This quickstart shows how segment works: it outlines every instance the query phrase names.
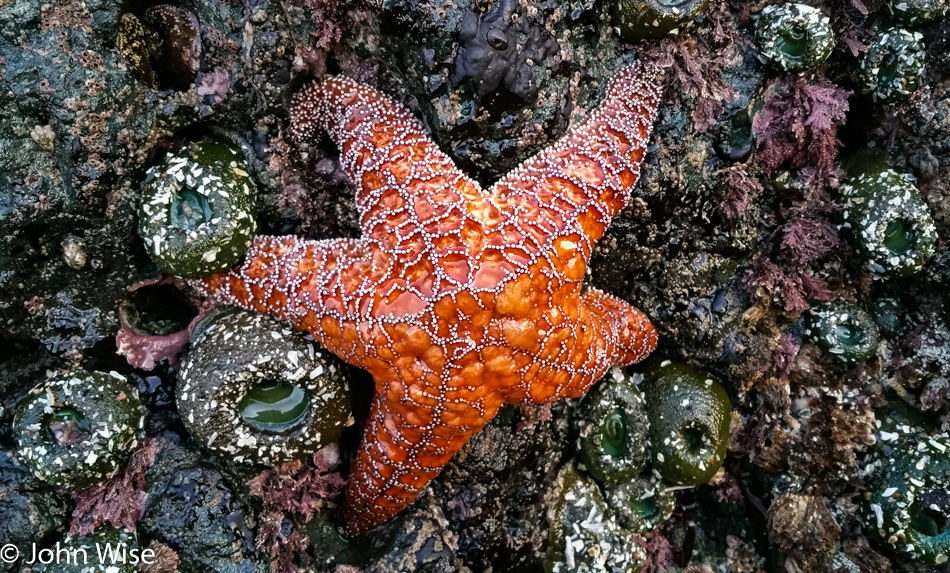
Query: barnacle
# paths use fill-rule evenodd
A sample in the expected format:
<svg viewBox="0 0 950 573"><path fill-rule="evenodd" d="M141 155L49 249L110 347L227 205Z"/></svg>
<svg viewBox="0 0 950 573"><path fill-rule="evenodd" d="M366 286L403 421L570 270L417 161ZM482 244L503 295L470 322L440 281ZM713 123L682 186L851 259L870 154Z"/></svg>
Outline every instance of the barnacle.
<svg viewBox="0 0 950 573"><path fill-rule="evenodd" d="M108 373L75 371L58 374L33 388L20 406L14 425L20 455L36 476L54 485L71 488L85 488L110 478L125 462L137 443L137 435L144 425L142 407L135 389L127 383L126 378L114 372Z"/></svg>
<svg viewBox="0 0 950 573"><path fill-rule="evenodd" d="M877 325L867 313L853 304L843 303L824 303L814 307L806 317L806 336L824 350L844 361L852 363L866 360L875 354L880 340Z"/></svg>
<svg viewBox="0 0 950 573"><path fill-rule="evenodd" d="M849 171L855 174L846 181L842 188L842 195L845 199L844 210L845 227L852 230L857 246L867 268L876 275L893 276L905 276L917 272L934 252L936 240L936 229L928 207L916 187L911 177L888 167L885 161L873 156L855 161Z"/></svg>
<svg viewBox="0 0 950 573"><path fill-rule="evenodd" d="M632 43L647 39L657 39L675 32L680 26L687 25L707 11L710 0L613 0L611 4L614 24L618 26L623 37Z"/></svg>
<svg viewBox="0 0 950 573"><path fill-rule="evenodd" d="M160 164L149 169L143 187L139 218L139 231L153 260L164 270L184 277L200 277L226 270L238 261L250 245L256 233L255 185L249 176L243 155L224 144L207 138L198 143L188 145L171 154Z"/></svg>
<svg viewBox="0 0 950 573"><path fill-rule="evenodd" d="M627 480L642 472L646 464L648 424L643 397L629 376L616 367L584 397L578 409L581 459L587 471L601 482L619 482Z"/></svg>
<svg viewBox="0 0 950 573"><path fill-rule="evenodd" d="M203 447L226 454L238 462L270 465L306 455L335 440L346 424L352 423L348 387L337 363L303 335L272 318L232 308L225 308L211 313L198 323L192 339L193 347L182 366L177 393L178 410L187 429Z"/></svg>
<svg viewBox="0 0 950 573"><path fill-rule="evenodd" d="M762 55L776 66L786 71L797 72L816 67L827 59L834 46L834 37L829 18L818 9L806 4L772 4L761 11L756 27L756 43Z"/></svg>
<svg viewBox="0 0 950 573"><path fill-rule="evenodd" d="M924 65L925 52L921 34L901 28L891 28L877 35L870 43L860 62L860 75L863 93L871 95L874 100L894 100L907 97L917 88Z"/></svg>
<svg viewBox="0 0 950 573"><path fill-rule="evenodd" d="M158 88L158 79L152 65L150 53L150 45L154 45L158 40L154 36L154 32L144 26L139 18L130 13L122 14L119 24L116 44L121 54L147 85L153 88Z"/></svg>
<svg viewBox="0 0 950 573"><path fill-rule="evenodd" d="M181 90L191 86L199 70L201 51L201 39L199 22L194 13L181 7L160 3L145 10L141 18L133 13L124 13L120 20L116 44L120 52L147 85L155 89L166 86Z"/></svg>
<svg viewBox="0 0 950 573"><path fill-rule="evenodd" d="M654 471L671 484L696 485L709 481L718 471L724 460L729 439L731 403L723 386L710 375L685 364L654 360L647 365L645 373L645 391L650 428L650 438Z"/></svg>

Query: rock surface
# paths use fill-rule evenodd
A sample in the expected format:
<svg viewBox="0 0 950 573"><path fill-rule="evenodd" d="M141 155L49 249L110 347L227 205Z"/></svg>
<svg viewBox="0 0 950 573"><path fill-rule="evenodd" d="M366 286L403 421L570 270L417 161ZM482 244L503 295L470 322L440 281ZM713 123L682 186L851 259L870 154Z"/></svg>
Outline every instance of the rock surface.
<svg viewBox="0 0 950 573"><path fill-rule="evenodd" d="M809 1L829 21L836 42L829 58L803 74L783 71L764 56L756 24L768 2L716 1L675 35L630 45L615 29L612 1L488 0L283 0L197 0L152 6L96 0L0 0L0 382L0 544L54 546L78 520L70 511L82 492L55 489L33 477L16 457L15 413L29 390L58 371L117 371L135 384L147 415L140 436L162 444L153 465L118 474L101 498L141 508L136 537L161 556L153 571L534 571L569 562L550 547L552 526L610 526L612 538L644 548L643 572L940 571L872 534L862 500L876 478L862 463L896 416L918 436L950 429L950 331L947 310L950 275L950 22L944 1L910 1L898 15L885 0ZM658 328L662 356L710 372L722 381L732 403L731 434L724 467L706 484L677 491L674 515L652 531L632 535L603 505L604 487L579 469L577 402L523 409L507 408L467 445L409 509L381 528L349 541L337 534L335 511L374 387L364 373L348 369L356 422L334 445L292 465L245 467L206 450L186 430L173 403L184 340L148 342L166 350L135 368L116 352L121 308L142 281L161 280L137 230L141 182L166 155L221 130L244 142L256 191L259 231L324 239L359 235L352 190L328 141L303 153L286 139L289 100L309 78L341 73L376 87L408 106L460 168L483 183L491 183L562 135L597 104L611 75L633 56L656 61L670 70L660 114L637 188L596 249L587 281L643 309ZM894 170L908 175L934 220L934 252L919 271L904 277L874 277L844 224L846 160L871 145L884 152ZM880 342L858 361L841 361L808 339L804 315L824 301L858 306L882 324ZM924 70L913 92L885 102L869 89L865 51L899 25L923 45ZM553 510L572 471L601 507L598 519ZM916 523L934 538L947 533L946 492L926 492L935 507ZM189 307L188 320L205 308L188 292L166 304ZM893 72L915 73L917 62Z"/></svg>

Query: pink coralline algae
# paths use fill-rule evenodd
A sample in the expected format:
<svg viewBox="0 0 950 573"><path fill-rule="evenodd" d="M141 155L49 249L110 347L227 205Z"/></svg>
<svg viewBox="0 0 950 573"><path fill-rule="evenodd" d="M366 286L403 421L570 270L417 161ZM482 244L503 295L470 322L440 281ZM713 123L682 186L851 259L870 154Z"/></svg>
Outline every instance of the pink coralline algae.
<svg viewBox="0 0 950 573"><path fill-rule="evenodd" d="M822 170L829 170L835 160L841 144L837 136L837 128L844 123L849 107L848 100L849 92L824 79L812 81L797 78L786 83L776 83L770 86L764 108L754 116L753 130L757 140L756 161L768 174L783 164L793 168L813 167Z"/></svg>

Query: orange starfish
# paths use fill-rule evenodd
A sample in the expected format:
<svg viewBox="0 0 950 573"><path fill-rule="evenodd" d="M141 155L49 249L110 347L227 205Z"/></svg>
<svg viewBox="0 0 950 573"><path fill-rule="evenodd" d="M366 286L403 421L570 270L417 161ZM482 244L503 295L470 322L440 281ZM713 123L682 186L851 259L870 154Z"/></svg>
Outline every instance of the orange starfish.
<svg viewBox="0 0 950 573"><path fill-rule="evenodd" d="M329 78L302 91L294 100L290 124L297 141L312 140L326 130L341 148L343 168L359 188L358 201L363 239L310 241L289 237L258 237L239 270L206 278L202 287L217 299L279 317L312 334L322 345L346 361L369 371L375 380L375 398L346 494L345 530L352 535L384 523L406 507L474 433L480 430L505 403L544 402L581 395L611 367L640 361L656 347L656 331L643 312L603 292L581 286L592 250L635 183L660 96L660 72L635 62L613 78L602 104L562 139L486 190L460 172L407 111L379 92L344 78Z"/></svg>

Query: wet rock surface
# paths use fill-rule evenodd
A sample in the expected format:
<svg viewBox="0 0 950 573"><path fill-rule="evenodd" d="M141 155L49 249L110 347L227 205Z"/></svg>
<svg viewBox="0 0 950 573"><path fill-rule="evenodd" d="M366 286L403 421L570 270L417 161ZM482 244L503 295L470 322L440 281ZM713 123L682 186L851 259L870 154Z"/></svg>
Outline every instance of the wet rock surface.
<svg viewBox="0 0 950 573"><path fill-rule="evenodd" d="M141 511L131 534L161 557L151 571L492 571L612 570L618 547L637 548L625 571L945 571L940 558L950 510L941 462L932 475L918 467L920 508L900 508L901 527L926 551L908 551L897 534L881 534L871 495L882 496L899 477L869 463L895 452L917 464L923 455L942 458L950 408L950 328L947 317L950 220L950 27L945 2L914 1L894 12L890 2L835 0L808 3L807 13L835 36L830 55L810 59L805 73L777 64L776 44L794 56L801 29L764 26L778 2L710 2L675 33L632 45L616 30L611 2L383 0L356 4L333 0L151 2L141 5L93 0L0 0L0 331L0 544L53 546L78 522L76 503L107 522L118 501ZM193 317L206 310L183 283L161 283L184 294L156 299L189 311L174 327L117 342L125 309L142 282L163 280L137 231L142 185L151 166L222 130L241 141L246 171L257 190L257 228L264 234L298 234L317 239L359 236L353 192L331 143L300 149L285 138L289 97L311 78L339 72L381 89L410 108L463 171L488 185L568 131L599 101L613 72L637 56L668 68L664 100L632 199L595 248L587 281L643 309L659 329L662 355L715 375L732 401L726 460L708 483L677 490L661 481L664 509L653 513L648 495L620 513L609 506L611 487L586 472L579 447L579 400L532 408L507 408L465 447L409 509L387 525L351 540L339 536L337 507L374 386L357 368L347 368L356 424L320 454L273 467L241 464L203 449L179 417L175 397ZM57 374L79 371L118 372L136 389L146 417L137 437L161 443L152 462L120 471L93 497L39 481L18 458L14 418L32 388ZM927 257L917 257L904 277L868 269L867 247L853 241L847 161L872 145L915 193L915 213L929 212ZM809 334L809 318L824 305L850 309L881 333L854 359L843 360ZM901 237L883 236L885 249L913 240L913 221L904 221ZM890 435L906 435L909 446L887 450ZM640 519L656 527L634 532L629 524ZM837 329L827 336L861 336Z"/></svg>
<svg viewBox="0 0 950 573"><path fill-rule="evenodd" d="M28 468L20 464L10 452L1 452L0 457L0 497L3 501L0 517L5 526L0 530L0 541L2 545L13 544L22 554L30 554L32 543L46 543L58 538L58 532L62 530L68 518L69 506L68 498L32 476ZM0 571L18 571L17 565L4 563L0 567Z"/></svg>

